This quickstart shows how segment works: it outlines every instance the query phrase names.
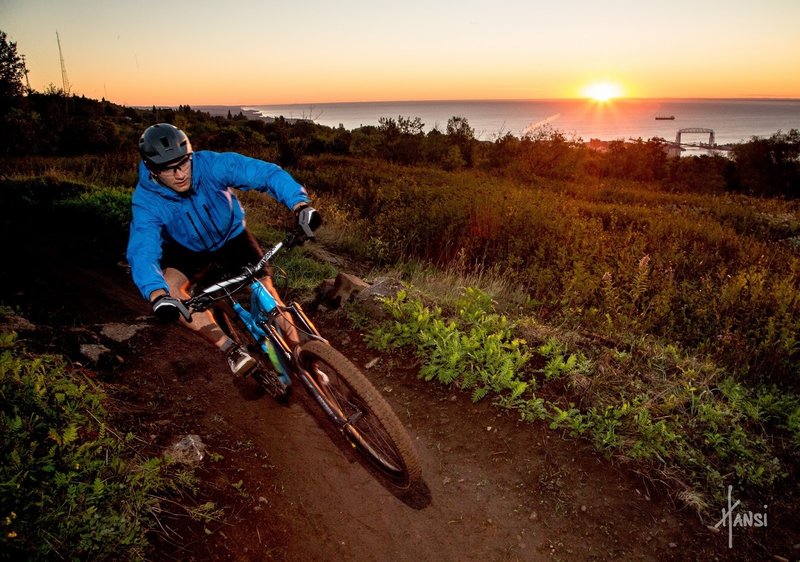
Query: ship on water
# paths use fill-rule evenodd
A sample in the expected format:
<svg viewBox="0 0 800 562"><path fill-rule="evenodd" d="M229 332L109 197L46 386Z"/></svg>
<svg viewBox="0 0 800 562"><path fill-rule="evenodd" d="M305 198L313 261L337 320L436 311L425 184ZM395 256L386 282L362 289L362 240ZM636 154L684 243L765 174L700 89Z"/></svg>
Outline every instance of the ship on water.
<svg viewBox="0 0 800 562"><path fill-rule="evenodd" d="M675 116L673 115L666 115L660 114L655 116L655 120L675 120Z"/></svg>

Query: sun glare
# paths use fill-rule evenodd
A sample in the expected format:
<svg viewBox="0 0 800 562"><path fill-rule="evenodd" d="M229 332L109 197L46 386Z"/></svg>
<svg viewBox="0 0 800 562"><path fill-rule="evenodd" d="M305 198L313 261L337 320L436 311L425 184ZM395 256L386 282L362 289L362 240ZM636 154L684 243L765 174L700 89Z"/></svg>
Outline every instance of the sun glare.
<svg viewBox="0 0 800 562"><path fill-rule="evenodd" d="M616 84L607 82L599 82L588 85L583 91L584 96L600 102L605 102L622 95L622 90L620 86Z"/></svg>

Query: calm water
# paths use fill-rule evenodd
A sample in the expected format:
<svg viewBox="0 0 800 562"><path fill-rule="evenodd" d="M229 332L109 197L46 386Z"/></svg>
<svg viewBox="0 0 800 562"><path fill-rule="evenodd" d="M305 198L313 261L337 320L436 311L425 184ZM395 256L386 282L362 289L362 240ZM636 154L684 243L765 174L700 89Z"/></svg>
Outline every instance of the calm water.
<svg viewBox="0 0 800 562"><path fill-rule="evenodd" d="M490 141L507 132L520 136L537 127L546 124L569 135L573 134L585 141L594 138L606 140L659 137L674 141L679 128L705 128L714 130L716 143L725 144L749 140L753 136L767 137L780 130L800 129L800 100L618 100L605 104L580 100L554 100L550 101L439 101L335 103L244 107L270 117L309 118L320 124L335 127L341 124L348 130L365 125L378 125L379 117L420 117L427 131L437 127L444 132L449 117L465 116L479 138ZM683 134L682 142L709 142L709 134ZM675 120L655 120L656 115L674 115Z"/></svg>

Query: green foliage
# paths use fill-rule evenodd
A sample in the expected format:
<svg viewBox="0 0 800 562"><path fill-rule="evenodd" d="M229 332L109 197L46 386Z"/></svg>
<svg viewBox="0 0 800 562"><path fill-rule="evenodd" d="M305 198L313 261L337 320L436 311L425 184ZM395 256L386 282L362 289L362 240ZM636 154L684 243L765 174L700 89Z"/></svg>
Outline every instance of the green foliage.
<svg viewBox="0 0 800 562"><path fill-rule="evenodd" d="M546 380L548 381L560 378L565 375L576 374L587 374L591 369L591 364L585 356L580 352L574 353L569 353L566 346L561 342L552 336L548 341L537 349L537 353L547 361L542 371Z"/></svg>
<svg viewBox="0 0 800 562"><path fill-rule="evenodd" d="M410 346L425 360L419 375L427 380L435 379L444 384L453 384L472 391L472 399L477 402L491 392L495 394L510 393L509 399L513 400L522 395L530 384L525 375L525 367L531 357L524 350L525 342L513 336L513 325L505 316L494 313L494 306L488 294L468 287L458 301L452 319L446 318L439 307L427 308L419 299L409 298L407 291L400 291L396 297L385 299L384 303L392 318L391 322L373 332L369 339L371 345L379 349Z"/></svg>
<svg viewBox="0 0 800 562"><path fill-rule="evenodd" d="M273 263L275 270L276 283L280 286L285 286L291 289L308 291L317 288L323 280L336 277L337 271L332 265L309 256L300 247L287 253L280 255Z"/></svg>
<svg viewBox="0 0 800 562"><path fill-rule="evenodd" d="M86 220L92 221L93 226L101 229L106 232L110 230L126 230L131 221L131 191L127 189L95 189L79 194L76 198L64 200L61 204L76 223Z"/></svg>
<svg viewBox="0 0 800 562"><path fill-rule="evenodd" d="M796 384L800 324L800 263L795 242L800 236L796 205L778 201L768 202L739 196L693 195L654 190L650 186L621 182L551 182L539 187L510 179L464 171L449 173L428 169L378 165L367 168L340 159L326 162L305 177L308 184L319 186L329 204L335 202L344 236L343 247L384 264L411 258L471 272L490 269L512 272L520 293L537 303L542 318L614 337L619 333L650 334L711 355L742 379L789 387Z"/></svg>
<svg viewBox="0 0 800 562"><path fill-rule="evenodd" d="M524 421L546 420L551 428L567 435L587 439L606 454L636 459L639 463L675 476L682 488L689 484L696 509L708 504L706 498L721 501L725 482L753 491L770 489L787 477L789 460L800 448L800 397L783 393L775 386L752 389L726 376L716 364L686 355L674 345L663 346L647 341L624 348L583 346L597 356L591 361L583 350L552 334L533 349L513 333L519 328L506 316L497 314L488 293L466 288L446 314L441 307L425 305L420 297L412 297L410 287L383 302L392 319L370 333L369 342L380 349L409 347L423 360L419 376L471 392L473 402L491 395L500 407L515 409ZM564 391L570 388L581 393L577 401ZM532 359L543 366L535 371L531 367ZM647 262L641 260L639 278ZM606 373L601 384L598 373ZM535 373L541 374L538 387Z"/></svg>
<svg viewBox="0 0 800 562"><path fill-rule="evenodd" d="M0 526L0 550L4 559L105 559L109 557L120 560L141 558L146 544L145 533L154 522L154 510L158 504L157 494L171 488L160 459L135 459L127 452L126 437L119 436L106 424L102 394L88 378L71 368L59 357L50 356L32 357L15 349L13 339L4 334L0 363L0 441L4 444L0 456Z"/></svg>
<svg viewBox="0 0 800 562"><path fill-rule="evenodd" d="M0 203L7 213L2 221L3 227L31 242L51 243L54 237L59 239L61 248L70 251L73 259L117 262L127 239L131 213L131 189L102 188L61 178L45 178L0 181ZM12 251L21 251L18 247Z"/></svg>

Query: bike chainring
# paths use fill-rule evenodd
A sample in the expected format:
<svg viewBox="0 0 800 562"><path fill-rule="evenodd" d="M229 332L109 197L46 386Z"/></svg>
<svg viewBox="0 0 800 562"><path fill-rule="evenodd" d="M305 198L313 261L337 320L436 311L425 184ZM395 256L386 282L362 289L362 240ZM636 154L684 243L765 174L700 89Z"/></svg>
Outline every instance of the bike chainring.
<svg viewBox="0 0 800 562"><path fill-rule="evenodd" d="M259 368L254 371L252 376L267 393L272 397L279 400L288 397L289 388L281 381L275 373L269 370Z"/></svg>

